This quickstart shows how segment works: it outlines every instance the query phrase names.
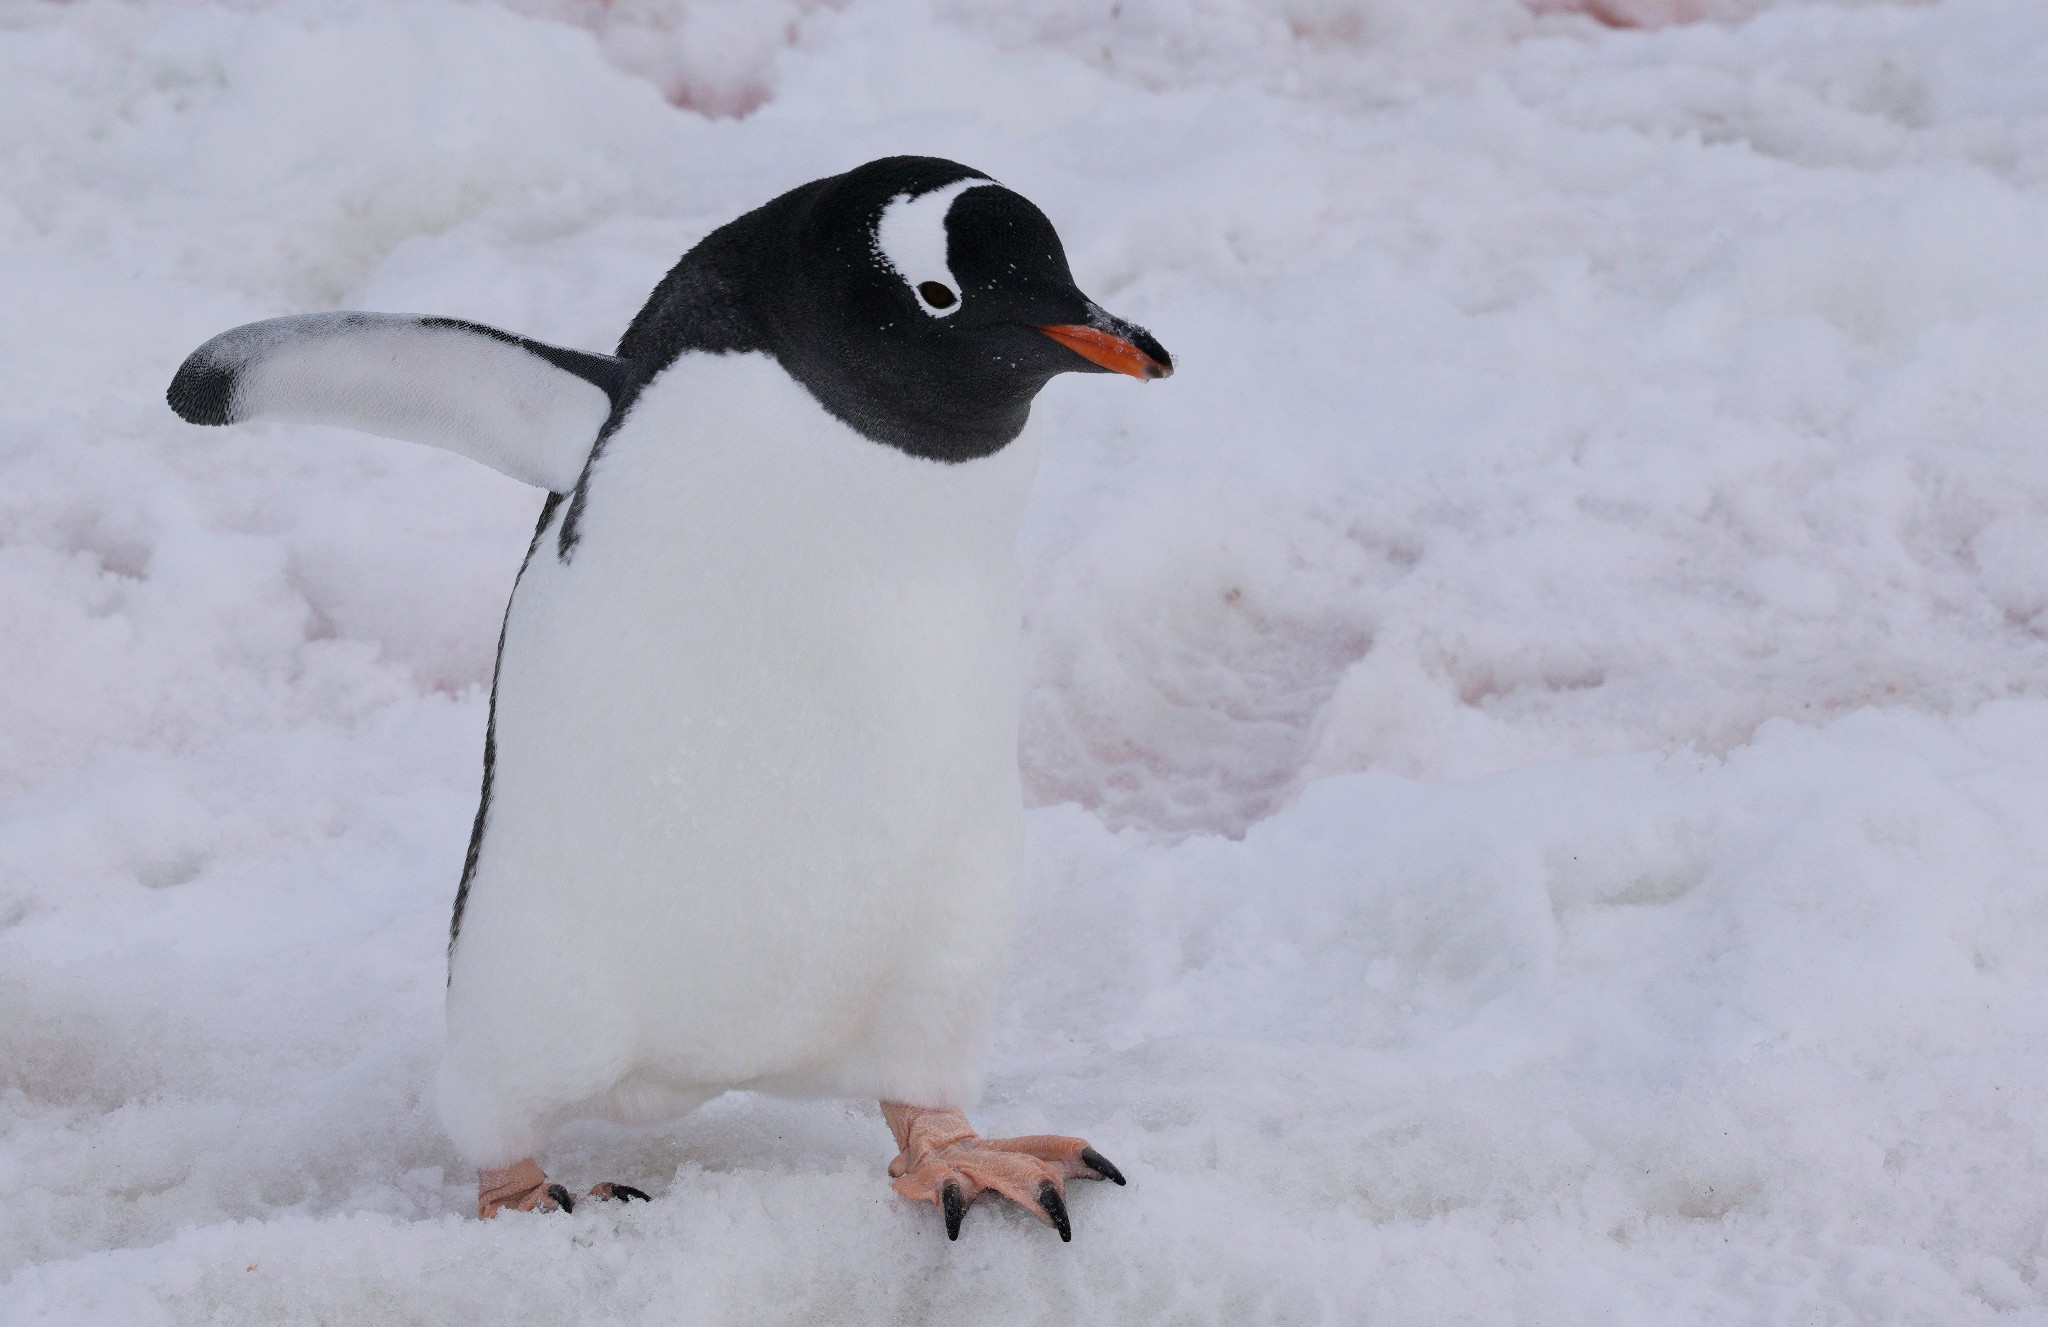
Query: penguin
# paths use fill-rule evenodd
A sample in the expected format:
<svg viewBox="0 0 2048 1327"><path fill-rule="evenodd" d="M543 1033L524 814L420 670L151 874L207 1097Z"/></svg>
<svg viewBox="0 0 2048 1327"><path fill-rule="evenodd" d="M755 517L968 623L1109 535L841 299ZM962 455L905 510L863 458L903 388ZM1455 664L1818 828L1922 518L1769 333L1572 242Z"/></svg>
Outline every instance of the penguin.
<svg viewBox="0 0 2048 1327"><path fill-rule="evenodd" d="M1173 360L1148 330L1108 314L1078 289L1053 224L1030 201L983 173L944 159L899 155L800 186L712 232L665 275L610 355L564 349L456 318L349 312L277 318L225 331L187 358L166 393L174 412L197 425L276 420L336 425L450 449L548 492L499 635L479 800L449 928L445 1055L435 1090L447 1136L478 1173L478 1216L576 1206L538 1162L553 1131L574 1119L665 1122L729 1090L878 1101L898 1151L887 1170L899 1195L937 1207L950 1240L976 1197L994 1192L1071 1238L1065 1181L1125 1177L1080 1137L981 1138L969 1124L1020 857L1018 524L1040 454L1030 407L1049 379L1069 371L1166 378ZM633 1185L602 1183L584 1197L646 1199Z"/></svg>

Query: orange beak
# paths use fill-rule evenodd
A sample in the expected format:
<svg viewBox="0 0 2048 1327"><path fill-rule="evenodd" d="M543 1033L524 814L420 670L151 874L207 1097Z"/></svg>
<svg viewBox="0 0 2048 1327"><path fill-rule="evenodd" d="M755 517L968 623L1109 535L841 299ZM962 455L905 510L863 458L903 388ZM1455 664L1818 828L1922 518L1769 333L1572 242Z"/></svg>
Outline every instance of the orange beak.
<svg viewBox="0 0 2048 1327"><path fill-rule="evenodd" d="M1144 380L1158 379L1170 376L1173 370L1128 341L1111 333L1081 324L1063 324L1036 328L1046 336L1101 367Z"/></svg>

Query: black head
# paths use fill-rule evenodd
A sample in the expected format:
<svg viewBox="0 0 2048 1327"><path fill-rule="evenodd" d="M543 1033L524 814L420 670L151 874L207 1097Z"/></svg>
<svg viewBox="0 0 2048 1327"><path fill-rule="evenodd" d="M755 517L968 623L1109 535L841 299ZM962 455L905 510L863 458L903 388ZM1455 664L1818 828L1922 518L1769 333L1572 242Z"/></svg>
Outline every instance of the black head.
<svg viewBox="0 0 2048 1327"><path fill-rule="evenodd" d="M1170 375L1171 358L1149 332L1106 314L1076 287L1056 231L1034 204L976 171L936 158L893 157L804 186L713 233L672 272L621 343L620 354L656 371L685 349L761 349L773 354L829 411L869 438L932 459L957 462L991 454L1018 436L1037 391L1062 371L1123 372L1144 379Z"/></svg>

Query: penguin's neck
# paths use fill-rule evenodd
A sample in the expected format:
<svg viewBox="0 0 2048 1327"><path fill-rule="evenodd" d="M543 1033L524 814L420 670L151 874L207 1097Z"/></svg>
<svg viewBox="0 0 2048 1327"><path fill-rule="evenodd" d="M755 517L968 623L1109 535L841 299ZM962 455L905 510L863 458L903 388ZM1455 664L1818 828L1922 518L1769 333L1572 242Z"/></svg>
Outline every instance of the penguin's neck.
<svg viewBox="0 0 2048 1327"><path fill-rule="evenodd" d="M683 354L644 390L591 469L589 520L627 520L645 526L633 541L654 550L681 520L695 527L685 543L701 552L706 528L722 532L717 546L733 561L720 572L748 577L778 565L808 577L903 575L946 581L968 574L1012 580L1016 532L1036 467L1037 448L1030 429L992 455L955 464L932 460L871 439L835 417L766 353Z"/></svg>
<svg viewBox="0 0 2048 1327"><path fill-rule="evenodd" d="M809 334L784 336L776 353L785 368L828 412L863 436L921 459L961 465L991 457L1013 443L1027 428L1032 404L1045 379L1020 378L1006 365L992 365L978 377L940 379L913 373L881 374L864 364L858 347L815 327Z"/></svg>

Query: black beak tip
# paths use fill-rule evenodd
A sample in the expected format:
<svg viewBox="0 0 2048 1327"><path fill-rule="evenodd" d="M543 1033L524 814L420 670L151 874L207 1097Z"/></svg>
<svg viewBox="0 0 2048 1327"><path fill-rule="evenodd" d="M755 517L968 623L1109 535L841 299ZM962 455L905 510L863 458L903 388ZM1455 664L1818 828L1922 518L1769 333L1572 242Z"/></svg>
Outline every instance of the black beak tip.
<svg viewBox="0 0 2048 1327"><path fill-rule="evenodd" d="M1132 343L1154 362L1144 369L1144 375L1147 380L1157 380L1172 376L1174 369L1172 357L1151 333L1141 328L1133 328Z"/></svg>

